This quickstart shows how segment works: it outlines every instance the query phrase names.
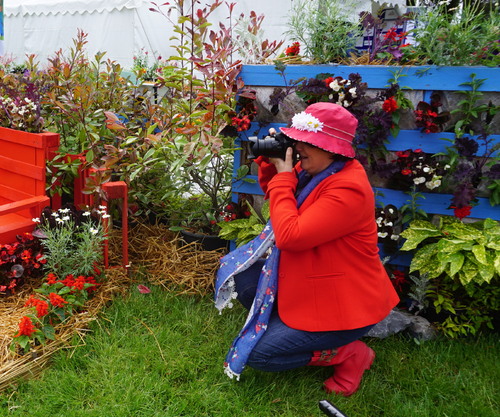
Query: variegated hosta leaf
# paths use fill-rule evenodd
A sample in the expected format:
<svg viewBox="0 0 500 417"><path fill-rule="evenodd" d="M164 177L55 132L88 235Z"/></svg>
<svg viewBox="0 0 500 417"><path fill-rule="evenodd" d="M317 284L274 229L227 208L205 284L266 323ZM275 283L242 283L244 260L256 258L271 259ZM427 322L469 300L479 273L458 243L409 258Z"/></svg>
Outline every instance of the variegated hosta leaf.
<svg viewBox="0 0 500 417"><path fill-rule="evenodd" d="M460 222L449 224L444 228L443 227L443 232L448 233L453 237L468 241L473 240L479 239L484 236L480 231L470 226L468 226Z"/></svg>
<svg viewBox="0 0 500 417"><path fill-rule="evenodd" d="M407 239L404 243L401 249L405 251L415 249L419 243L430 237L434 237L442 235L436 227L430 223L425 221L415 221L411 223L410 227L402 232L401 236Z"/></svg>
<svg viewBox="0 0 500 417"><path fill-rule="evenodd" d="M471 251L473 243L469 241L464 241L460 239L441 239L438 243L438 250L447 254L465 250Z"/></svg>
<svg viewBox="0 0 500 417"><path fill-rule="evenodd" d="M482 245L474 245L472 248L472 252L479 263L486 265L488 264L485 247Z"/></svg>
<svg viewBox="0 0 500 417"><path fill-rule="evenodd" d="M496 273L500 275L500 252L499 252L495 254L494 257L493 265L496 271Z"/></svg>
<svg viewBox="0 0 500 417"><path fill-rule="evenodd" d="M437 244L430 244L417 251L413 257L411 263L410 268L410 272L418 271L422 274L427 273L429 278L434 278L440 275L444 270L446 264L440 263L436 256L437 250Z"/></svg>
<svg viewBox="0 0 500 417"><path fill-rule="evenodd" d="M494 220L489 218L488 218L484 220L483 227L485 234L489 236L489 237L493 237L496 236L500 241L500 222Z"/></svg>
<svg viewBox="0 0 500 417"><path fill-rule="evenodd" d="M491 280L495 274L495 270L493 266L494 265L483 265L479 267L479 274L482 279L483 280L487 283L490 283Z"/></svg>
<svg viewBox="0 0 500 417"><path fill-rule="evenodd" d="M478 270L476 266L470 259L466 258L462 268L459 273L458 275L460 280L463 285L467 285L469 283L474 280L475 276L478 274Z"/></svg>
<svg viewBox="0 0 500 417"><path fill-rule="evenodd" d="M450 276L454 277L453 276L460 271L464 263L465 258L463 254L458 252L448 256Z"/></svg>

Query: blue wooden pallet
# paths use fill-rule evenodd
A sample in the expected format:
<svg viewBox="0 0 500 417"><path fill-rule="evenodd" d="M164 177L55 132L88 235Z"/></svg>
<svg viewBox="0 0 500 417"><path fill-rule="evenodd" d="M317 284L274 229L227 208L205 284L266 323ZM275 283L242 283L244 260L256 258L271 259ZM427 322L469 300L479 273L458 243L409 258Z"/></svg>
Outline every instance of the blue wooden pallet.
<svg viewBox="0 0 500 417"><path fill-rule="evenodd" d="M331 65L311 66L291 65L286 68L285 74L287 83L302 77L311 78L320 73L329 73L346 78L352 73L359 73L363 82L367 83L369 89L387 88L396 71L405 76L399 78L400 86L416 90L422 90L424 100L428 99L433 91L449 91L470 90L470 87L462 85L471 81L471 74L475 74L477 79L485 80L479 91L486 92L500 92L500 68L478 67L437 67L433 66L419 67L363 66L351 66ZM389 137L386 147L391 151L400 151L408 149L420 149L425 152L434 154L445 151L447 146L451 146L455 135L448 132L425 134L418 130L401 130L397 137ZM285 80L272 65L244 65L240 75L247 86L285 86ZM448 194L430 193L421 193L425 199L419 199L418 203L420 208L430 214L454 215L449 208L452 196ZM374 188L377 198L377 205L391 204L400 207L409 201L410 196L402 191L385 188ZM487 198L478 198L478 204L472 208L471 217L481 219L490 218L500 221L500 207L492 207ZM257 177L251 175L233 183L234 201L239 193L259 195L263 194L257 182ZM261 128L254 122L250 129L242 134L238 140L238 146L242 146L249 136L264 137L270 127L278 128L286 125L274 123ZM402 254L390 262L407 266L411 259L409 254ZM241 151L236 151L235 156L235 173L241 162ZM500 134L491 135L495 143L500 143ZM479 148L477 155L485 154L484 146Z"/></svg>

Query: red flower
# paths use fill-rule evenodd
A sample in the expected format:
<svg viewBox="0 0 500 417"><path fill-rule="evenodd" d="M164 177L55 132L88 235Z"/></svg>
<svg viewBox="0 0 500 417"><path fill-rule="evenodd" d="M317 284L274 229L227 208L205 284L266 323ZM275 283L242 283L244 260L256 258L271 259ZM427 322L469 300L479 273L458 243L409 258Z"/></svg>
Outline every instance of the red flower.
<svg viewBox="0 0 500 417"><path fill-rule="evenodd" d="M392 275L393 277L392 281L393 285L397 292L401 293L403 286L407 281L404 272L399 270L394 270Z"/></svg>
<svg viewBox="0 0 500 417"><path fill-rule="evenodd" d="M396 27L392 27L385 33L384 38L385 40L396 41L397 41L399 37L397 32L397 28Z"/></svg>
<svg viewBox="0 0 500 417"><path fill-rule="evenodd" d="M412 170L410 169L403 169L401 172L401 174L407 176L407 175L411 175L412 174Z"/></svg>
<svg viewBox="0 0 500 417"><path fill-rule="evenodd" d="M461 220L466 217L470 215L471 213L472 206L466 206L459 208L452 206L451 208L455 209L454 210L454 216L460 219Z"/></svg>
<svg viewBox="0 0 500 417"><path fill-rule="evenodd" d="M37 313L37 317L40 318L48 314L48 304L45 300L40 300L31 295L30 297L25 304L26 308L27 307L31 306L36 308Z"/></svg>
<svg viewBox="0 0 500 417"><path fill-rule="evenodd" d="M64 285L68 287L72 287L74 285L75 281L74 276L72 274L68 274L65 279L61 281Z"/></svg>
<svg viewBox="0 0 500 417"><path fill-rule="evenodd" d="M398 109L398 105L397 102L393 96L385 100L382 106L383 110L388 113L391 113L397 110Z"/></svg>
<svg viewBox="0 0 500 417"><path fill-rule="evenodd" d="M17 334L13 337L17 337L25 335L26 336L31 337L37 330L33 324L30 318L26 316L23 316L19 324L19 330Z"/></svg>
<svg viewBox="0 0 500 417"><path fill-rule="evenodd" d="M396 151L395 153L397 157L398 155L398 158L406 158L410 156L410 151L408 150L406 151Z"/></svg>
<svg viewBox="0 0 500 417"><path fill-rule="evenodd" d="M285 53L286 56L296 56L299 54L300 50L300 43L298 42L294 42L290 47L286 48Z"/></svg>
<svg viewBox="0 0 500 417"><path fill-rule="evenodd" d="M52 285L58 282L57 276L53 273L49 273L47 276L47 283L50 285Z"/></svg>
<svg viewBox="0 0 500 417"><path fill-rule="evenodd" d="M29 260L31 256L31 252L28 250L24 250L21 255L21 259L24 261L29 261Z"/></svg>
<svg viewBox="0 0 500 417"><path fill-rule="evenodd" d="M78 276L78 277L74 282L72 286L75 289L79 290L83 290L86 282L86 277L84 276Z"/></svg>
<svg viewBox="0 0 500 417"><path fill-rule="evenodd" d="M334 81L334 77L329 77L324 80L325 85L329 88L331 83Z"/></svg>
<svg viewBox="0 0 500 417"><path fill-rule="evenodd" d="M62 307L68 302L65 300L59 295L55 293L50 293L49 295L49 299L51 304L56 307Z"/></svg>

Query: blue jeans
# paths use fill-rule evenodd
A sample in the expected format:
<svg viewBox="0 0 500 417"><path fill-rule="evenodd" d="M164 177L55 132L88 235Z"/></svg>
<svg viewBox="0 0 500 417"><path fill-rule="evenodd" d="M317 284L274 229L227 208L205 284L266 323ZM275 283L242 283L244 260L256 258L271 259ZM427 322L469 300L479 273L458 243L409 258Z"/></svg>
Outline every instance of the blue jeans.
<svg viewBox="0 0 500 417"><path fill-rule="evenodd" d="M276 372L295 368L307 365L311 360L313 351L330 349L334 349L348 344L363 337L373 326L372 325L357 329L341 331L310 332L291 328L284 324L279 317L277 310L277 302L279 302L279 287L278 289L278 299L275 303L267 329L251 353L247 365L257 370ZM238 299L245 308L250 309L254 298L260 273L263 263L259 261L246 270L235 276L235 282Z"/></svg>

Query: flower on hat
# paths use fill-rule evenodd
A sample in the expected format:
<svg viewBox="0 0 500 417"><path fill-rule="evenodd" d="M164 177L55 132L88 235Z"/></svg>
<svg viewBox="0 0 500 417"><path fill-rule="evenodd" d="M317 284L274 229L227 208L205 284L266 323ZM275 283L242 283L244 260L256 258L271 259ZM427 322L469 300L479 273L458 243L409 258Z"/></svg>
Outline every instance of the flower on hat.
<svg viewBox="0 0 500 417"><path fill-rule="evenodd" d="M323 128L323 123L318 119L312 115L304 111L294 115L292 119L292 127L298 130L304 131L315 132L321 132Z"/></svg>

